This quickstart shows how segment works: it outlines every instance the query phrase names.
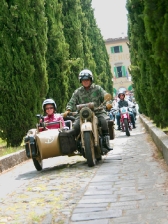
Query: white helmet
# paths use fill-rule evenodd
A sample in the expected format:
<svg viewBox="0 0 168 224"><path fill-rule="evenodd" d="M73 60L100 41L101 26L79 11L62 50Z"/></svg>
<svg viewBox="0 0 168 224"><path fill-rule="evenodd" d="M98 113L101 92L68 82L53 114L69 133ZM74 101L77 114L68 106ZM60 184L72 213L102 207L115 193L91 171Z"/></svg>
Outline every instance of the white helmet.
<svg viewBox="0 0 168 224"><path fill-rule="evenodd" d="M43 101L42 106L42 108L45 112L45 105L50 104L52 104L54 106L54 110L58 109L57 108L55 101L52 99L47 99Z"/></svg>
<svg viewBox="0 0 168 224"><path fill-rule="evenodd" d="M118 94L118 98L120 98L120 94L123 94L125 98L125 92L124 91L120 91Z"/></svg>
<svg viewBox="0 0 168 224"><path fill-rule="evenodd" d="M93 80L93 75L91 71L87 69L82 70L79 74L79 78L78 76L80 82L83 80L91 79L92 82Z"/></svg>

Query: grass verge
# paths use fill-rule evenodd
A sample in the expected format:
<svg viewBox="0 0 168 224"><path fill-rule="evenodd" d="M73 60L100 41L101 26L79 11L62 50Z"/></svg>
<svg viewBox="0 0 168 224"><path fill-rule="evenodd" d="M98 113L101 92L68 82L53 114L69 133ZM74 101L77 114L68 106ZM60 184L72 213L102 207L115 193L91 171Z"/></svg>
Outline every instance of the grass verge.
<svg viewBox="0 0 168 224"><path fill-rule="evenodd" d="M22 145L18 147L8 147L7 149L6 144L6 142L1 139L0 140L0 157L13 153L18 151L24 149L24 146Z"/></svg>
<svg viewBox="0 0 168 224"><path fill-rule="evenodd" d="M6 148L8 147L2 147L2 149L0 145L0 157L13 153L23 149L25 148L23 146L17 147L12 147Z"/></svg>

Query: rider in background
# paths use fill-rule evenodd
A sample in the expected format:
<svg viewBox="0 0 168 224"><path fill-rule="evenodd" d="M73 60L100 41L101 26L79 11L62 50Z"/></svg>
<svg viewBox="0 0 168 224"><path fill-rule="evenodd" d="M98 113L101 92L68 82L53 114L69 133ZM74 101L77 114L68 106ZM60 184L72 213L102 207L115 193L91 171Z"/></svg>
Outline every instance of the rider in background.
<svg viewBox="0 0 168 224"><path fill-rule="evenodd" d="M94 84L93 81L94 80L93 75L91 71L87 69L85 69L80 72L78 77L80 82L82 86L75 90L71 98L66 107L66 110L63 116L66 117L70 111L76 111L76 106L80 104L85 104L91 102L93 102L95 107L97 107L101 105L104 101L104 95L108 93L100 86ZM103 109L98 111L94 113L98 118L99 124L102 128L103 140L103 145L108 151L112 150L112 149L109 144L110 137L108 127L107 120L109 120L109 118L107 115L106 111ZM80 132L80 120L78 115L75 121L73 132L75 136L78 136ZM110 103L107 103L106 106L108 110L110 110L112 106Z"/></svg>
<svg viewBox="0 0 168 224"><path fill-rule="evenodd" d="M48 99L44 100L42 104L42 108L44 112L44 113L46 116L44 118L44 122L47 123L54 122L58 122L57 124L49 125L48 124L47 129L57 129L63 127L65 127L65 123L63 117L59 114L56 113L57 107L55 101L52 99ZM43 127L41 131L45 129Z"/></svg>
<svg viewBox="0 0 168 224"><path fill-rule="evenodd" d="M125 93L123 92L119 92L118 97L120 99L117 104L116 103L115 109L118 109L124 106L127 107L133 107L135 106L134 103L131 102L131 101L123 99L125 98ZM118 111L116 115L117 123L118 126L118 130L121 130L120 123L120 112ZM134 114L131 112L129 112L131 119L131 123L132 121L133 128L136 128L135 123Z"/></svg>

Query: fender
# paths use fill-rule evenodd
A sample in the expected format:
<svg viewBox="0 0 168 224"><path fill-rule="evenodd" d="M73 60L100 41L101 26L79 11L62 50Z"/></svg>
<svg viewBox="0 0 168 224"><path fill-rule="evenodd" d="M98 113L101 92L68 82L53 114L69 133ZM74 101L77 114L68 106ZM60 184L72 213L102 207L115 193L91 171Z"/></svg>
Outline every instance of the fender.
<svg viewBox="0 0 168 224"><path fill-rule="evenodd" d="M92 124L91 122L86 122L82 124L81 127L81 132L88 131L93 131Z"/></svg>
<svg viewBox="0 0 168 224"><path fill-rule="evenodd" d="M128 115L126 114L121 115L124 117L122 118L128 118Z"/></svg>

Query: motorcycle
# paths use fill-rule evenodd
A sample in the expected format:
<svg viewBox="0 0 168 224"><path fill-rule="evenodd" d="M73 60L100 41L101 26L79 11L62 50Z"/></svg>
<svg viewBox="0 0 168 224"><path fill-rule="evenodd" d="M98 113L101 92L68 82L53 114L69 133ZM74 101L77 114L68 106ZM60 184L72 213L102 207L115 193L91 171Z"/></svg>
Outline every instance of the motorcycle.
<svg viewBox="0 0 168 224"><path fill-rule="evenodd" d="M134 117L135 121L136 120L137 110L136 111L136 106L131 107L133 108L129 108L129 111L133 113Z"/></svg>
<svg viewBox="0 0 168 224"><path fill-rule="evenodd" d="M113 108L109 110L106 110L108 117L109 115L110 121L108 121L108 125L110 138L112 141L115 137L115 127L114 129L115 121L115 111L117 111Z"/></svg>
<svg viewBox="0 0 168 224"><path fill-rule="evenodd" d="M115 122L115 112L116 110L112 108L110 110L106 110L107 113L110 119L111 120Z"/></svg>
<svg viewBox="0 0 168 224"><path fill-rule="evenodd" d="M79 111L80 121L80 133L78 137L77 136L77 140L81 146L83 156L86 158L89 167L91 167L95 165L97 160L101 160L102 159L102 155L104 155L104 151L102 141L103 143L103 138L101 128L98 124L98 119L95 114L96 111L104 109L103 108L103 106L107 101L111 100L111 95L106 93L104 102L97 108L94 107L94 103L83 104L77 105L77 110ZM113 129L113 125L112 122L108 121L108 125L109 129ZM109 139L114 139L114 136L110 136L113 137Z"/></svg>
<svg viewBox="0 0 168 224"><path fill-rule="evenodd" d="M123 132L126 132L126 135L129 136L130 136L130 131L132 130L131 117L130 119L129 108L127 107L122 107L119 109L120 113L120 127L121 127Z"/></svg>
<svg viewBox="0 0 168 224"><path fill-rule="evenodd" d="M70 156L74 156L79 155L84 157L87 161L89 168L95 165L97 161L101 160L103 155L105 154L103 150L103 139L101 131L101 127L99 127L98 122L98 118L96 117L94 112L98 110L102 110L104 103L111 99L111 95L107 94L103 103L98 108L94 108L94 103L82 104L78 105L77 108L78 112L71 112L69 116L76 116L79 112L80 120L80 135L76 138L72 135L70 133L67 129L63 127L60 121L60 129L48 129L45 127L55 124L59 122L55 122L45 123L44 121L44 117L40 115L37 116L41 122L37 124L35 129L30 129L24 139L25 144L25 148L27 157L32 159L35 167L38 171L42 170L43 166L43 159L47 159L52 157L63 156L65 155ZM69 126L69 129L72 129L72 125L73 121L71 119L65 121L66 125ZM43 127L44 131L40 131Z"/></svg>

